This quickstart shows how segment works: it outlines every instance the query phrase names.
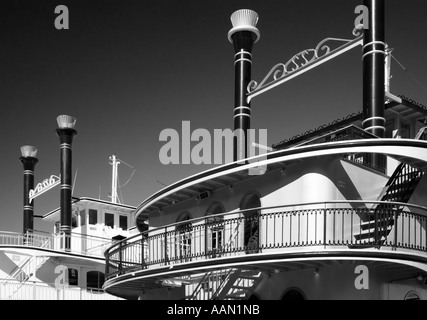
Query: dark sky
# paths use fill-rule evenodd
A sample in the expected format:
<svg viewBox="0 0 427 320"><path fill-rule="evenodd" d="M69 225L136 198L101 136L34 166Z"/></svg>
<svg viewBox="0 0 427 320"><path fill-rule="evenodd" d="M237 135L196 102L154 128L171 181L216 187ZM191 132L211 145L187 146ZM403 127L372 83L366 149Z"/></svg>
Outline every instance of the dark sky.
<svg viewBox="0 0 427 320"><path fill-rule="evenodd" d="M0 0L0 7L0 133L2 161L0 185L1 197L0 230L22 231L22 166L19 160L21 145L29 144L37 147L39 161L35 173L36 184L52 174L59 174L59 142L55 132L57 115L68 114L76 117L78 134L73 145L73 173L78 172L73 195L107 199L111 188L111 168L108 157L114 153L121 159L136 168L136 172L128 184L121 189L124 202L135 206L163 186L155 180L168 184L211 167L190 165L161 165L158 152L165 142L159 142L159 134L164 129L173 128L181 132L181 121L191 121L191 129L204 128L208 130L233 128L234 51L226 36L231 26L229 17L235 10L245 8L257 11L260 17L258 25L262 37L253 50L253 79L260 81L276 63L286 62L296 53L315 46L326 37L352 38L355 16L354 9L362 0L218 0L214 1L140 0L25 0ZM314 70L253 100L252 105L252 128L268 129L268 145L361 110L362 94L362 71L360 47ZM394 55L409 71L404 72L394 61L393 68L392 93L406 95L427 105L427 25L425 0L386 0L386 41L395 49ZM35 214L40 215L59 206L59 187L35 200ZM54 26L56 5L67 5L70 16L70 30L57 30ZM120 184L125 184L133 170L122 163L119 167ZM36 219L34 228L44 230L49 226Z"/></svg>

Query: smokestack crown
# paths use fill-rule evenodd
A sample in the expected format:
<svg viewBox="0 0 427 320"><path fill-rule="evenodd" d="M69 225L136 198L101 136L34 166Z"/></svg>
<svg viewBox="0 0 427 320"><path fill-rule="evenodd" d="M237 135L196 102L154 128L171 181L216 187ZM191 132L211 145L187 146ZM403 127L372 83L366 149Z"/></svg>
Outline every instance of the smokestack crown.
<svg viewBox="0 0 427 320"><path fill-rule="evenodd" d="M255 43L259 40L260 36L260 32L256 27L258 20L258 15L255 11L248 9L242 9L234 12L231 16L231 20L233 28L229 31L228 36L229 41L232 42L232 35L237 32L242 31L249 31L255 33L256 36Z"/></svg>
<svg viewBox="0 0 427 320"><path fill-rule="evenodd" d="M32 146L31 146L26 145L21 147L21 151L22 157L26 158L27 157L33 157L35 158L37 154L37 150L36 147Z"/></svg>
<svg viewBox="0 0 427 320"><path fill-rule="evenodd" d="M61 129L74 129L76 121L76 118L66 115L61 115L57 117L58 128Z"/></svg>

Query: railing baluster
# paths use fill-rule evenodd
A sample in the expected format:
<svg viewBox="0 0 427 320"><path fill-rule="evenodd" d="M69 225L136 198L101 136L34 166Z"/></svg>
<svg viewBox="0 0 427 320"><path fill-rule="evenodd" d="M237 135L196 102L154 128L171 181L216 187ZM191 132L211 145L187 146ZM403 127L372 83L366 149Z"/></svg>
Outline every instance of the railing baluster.
<svg viewBox="0 0 427 320"><path fill-rule="evenodd" d="M419 241L419 249L422 250L422 226L423 222L422 220L422 216L419 216L419 236L420 234L419 238L420 236Z"/></svg>
<svg viewBox="0 0 427 320"><path fill-rule="evenodd" d="M164 262L166 266L168 264L168 260L167 249L168 249L167 242L167 227L165 227L164 238Z"/></svg>
<svg viewBox="0 0 427 320"><path fill-rule="evenodd" d="M331 209L333 213L333 245L335 245L336 237L336 213L334 208L332 209Z"/></svg>
<svg viewBox="0 0 427 320"><path fill-rule="evenodd" d="M310 223L308 222L312 219L313 215L313 211L314 210L310 209L307 214L307 236L306 241L308 246L310 243L310 236L309 236L311 232L310 231L310 227L309 229Z"/></svg>
<svg viewBox="0 0 427 320"><path fill-rule="evenodd" d="M344 233L345 229L345 213L344 209L340 209L341 214L342 218L342 244L345 244L345 237Z"/></svg>
<svg viewBox="0 0 427 320"><path fill-rule="evenodd" d="M272 247L276 247L276 221L277 213L274 213L274 220L273 227L274 225L273 240L274 246Z"/></svg>
<svg viewBox="0 0 427 320"><path fill-rule="evenodd" d="M416 250L417 244L417 219L418 221L416 214L413 218L414 222L414 247Z"/></svg>
<svg viewBox="0 0 427 320"><path fill-rule="evenodd" d="M315 228L314 226L315 233L314 238L314 243L316 246L317 242L317 232L318 226L317 222L318 210L314 210Z"/></svg>
<svg viewBox="0 0 427 320"><path fill-rule="evenodd" d="M290 223L289 221L290 227L289 225L290 230L289 235L290 241L290 245L292 248L292 217L294 213L295 212L293 212L289 214L289 219Z"/></svg>
<svg viewBox="0 0 427 320"><path fill-rule="evenodd" d="M397 246L398 228L398 208L395 207L394 210L394 224L395 222L394 229L394 243L393 247L395 251L397 250Z"/></svg>
<svg viewBox="0 0 427 320"><path fill-rule="evenodd" d="M284 229L285 231L284 226L284 221L285 213L283 212L281 212L282 220L282 230L281 228L282 240L281 247L285 246L284 245L284 233L285 235Z"/></svg>
<svg viewBox="0 0 427 320"><path fill-rule="evenodd" d="M425 248L424 246L423 250L426 251L427 249L427 219L424 215L423 217L424 223L423 222L424 228L423 227L424 233Z"/></svg>
<svg viewBox="0 0 427 320"><path fill-rule="evenodd" d="M323 240L323 244L325 249L326 249L327 243L326 244L327 238L326 240L327 228L326 222L327 220L327 212L326 205L325 203L324 214L324 227L323 234L324 232Z"/></svg>

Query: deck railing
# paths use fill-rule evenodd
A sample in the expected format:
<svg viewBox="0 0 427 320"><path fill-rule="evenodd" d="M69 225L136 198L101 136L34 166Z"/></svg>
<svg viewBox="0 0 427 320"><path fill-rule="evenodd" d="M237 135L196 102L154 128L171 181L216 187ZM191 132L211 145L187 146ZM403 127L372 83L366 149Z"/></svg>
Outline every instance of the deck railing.
<svg viewBox="0 0 427 320"><path fill-rule="evenodd" d="M115 244L106 250L106 278L139 270L223 257L230 257L261 253L295 251L296 248L318 251L334 247L345 248L349 250L365 248L400 250L409 250L420 253L427 253L427 208L419 206L393 202L334 201L327 202L275 207L250 209L238 212L232 212L185 221L146 231Z"/></svg>
<svg viewBox="0 0 427 320"><path fill-rule="evenodd" d="M122 300L122 299L106 293L103 290L94 288L83 288L72 286L57 285L33 281L29 281L22 283L19 281L7 281L4 279L0 279L0 300Z"/></svg>
<svg viewBox="0 0 427 320"><path fill-rule="evenodd" d="M50 234L37 231L29 231L24 234L10 232L0 231L0 245L26 246L58 251L63 251L90 256L103 257L106 249L112 245L112 240L110 239L75 233L70 234L72 235L62 234ZM71 247L69 250L64 249L64 243L71 243Z"/></svg>

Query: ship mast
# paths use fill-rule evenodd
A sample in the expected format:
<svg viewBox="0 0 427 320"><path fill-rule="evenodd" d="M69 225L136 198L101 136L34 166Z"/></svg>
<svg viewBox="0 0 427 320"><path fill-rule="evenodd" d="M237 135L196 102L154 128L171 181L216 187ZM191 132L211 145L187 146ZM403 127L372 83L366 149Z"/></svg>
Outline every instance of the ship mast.
<svg viewBox="0 0 427 320"><path fill-rule="evenodd" d="M110 165L112 165L112 183L111 202L114 203L118 203L117 182L118 184L118 166L120 163L116 157L116 156L114 153L109 159L111 160Z"/></svg>

